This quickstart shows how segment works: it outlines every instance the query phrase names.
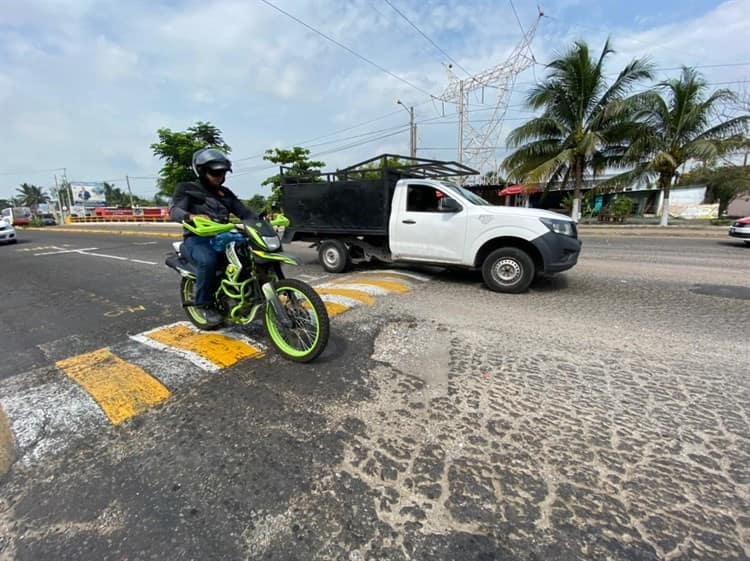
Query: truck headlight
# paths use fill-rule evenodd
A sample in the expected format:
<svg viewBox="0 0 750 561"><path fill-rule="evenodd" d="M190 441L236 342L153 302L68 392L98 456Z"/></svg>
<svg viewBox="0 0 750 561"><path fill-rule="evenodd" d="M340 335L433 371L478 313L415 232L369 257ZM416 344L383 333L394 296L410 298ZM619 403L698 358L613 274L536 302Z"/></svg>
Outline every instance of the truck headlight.
<svg viewBox="0 0 750 561"><path fill-rule="evenodd" d="M576 229L574 223L571 221L543 218L539 220L551 231L558 234L572 237L576 237Z"/></svg>

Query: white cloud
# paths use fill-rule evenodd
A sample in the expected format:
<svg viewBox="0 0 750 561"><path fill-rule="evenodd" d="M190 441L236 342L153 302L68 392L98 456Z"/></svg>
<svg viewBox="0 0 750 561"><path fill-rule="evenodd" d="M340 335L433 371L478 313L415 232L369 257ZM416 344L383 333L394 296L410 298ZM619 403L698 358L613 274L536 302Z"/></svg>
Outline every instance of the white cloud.
<svg viewBox="0 0 750 561"><path fill-rule="evenodd" d="M210 121L222 129L236 160L255 155L274 145L287 146L368 121L375 121L321 141L405 126L409 115L394 103L397 97L414 106L418 121L439 116L444 106L427 102L424 94L371 66L261 2L176 0L120 2L112 0L31 0L5 9L0 25L0 102L9 130L0 143L8 168L0 172L67 167L71 177L87 179L156 175L161 165L149 149L159 127L183 130L198 120ZM750 60L750 52L742 39L750 36L750 20L744 0L729 0L699 17L648 27L653 15L670 10L660 2L651 11L640 9L641 23L605 22L606 11L599 10L601 30L579 27L572 14L589 27L596 3L591 0L554 0L549 7L557 19L543 19L533 47L538 60L545 61L568 46L571 38L585 38L597 52L609 32L618 51L609 68L613 73L634 56L652 55L658 66ZM324 0L317 2L272 0L283 9L421 89L440 95L447 83L445 57L386 4L367 0ZM521 35L509 5L491 0L400 0L393 3L459 64L475 73L501 62ZM331 167L348 165L382 151L407 153L408 133L403 133L320 157ZM456 146L456 126L424 126L418 128L422 146ZM54 178L48 173L0 177L0 197L8 196L22 180L50 186ZM258 184L270 172L258 171L231 179L232 187L245 197L259 191ZM522 74L508 117L519 119L518 105L529 82L545 74L539 66ZM748 66L705 69L711 81L733 80L750 72ZM534 5L515 2L526 29L537 15ZM261 168L267 163L258 158L239 161L237 168ZM144 180L133 185L137 193L153 194L154 184ZM455 152L424 153L428 157L454 158ZM313 148L313 152L336 148L336 143ZM340 145L359 142L361 137L341 141ZM510 121L503 129L507 132L518 121ZM455 108L446 104L445 112L451 116ZM493 102L487 89L485 103Z"/></svg>

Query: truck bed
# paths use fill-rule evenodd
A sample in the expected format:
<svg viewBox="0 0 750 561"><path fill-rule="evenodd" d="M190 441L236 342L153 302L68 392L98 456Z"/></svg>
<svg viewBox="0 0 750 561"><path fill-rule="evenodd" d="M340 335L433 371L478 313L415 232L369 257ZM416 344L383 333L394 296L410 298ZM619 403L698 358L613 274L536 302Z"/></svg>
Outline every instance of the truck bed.
<svg viewBox="0 0 750 561"><path fill-rule="evenodd" d="M388 230L388 220L393 189L395 182L386 182L382 180L363 180L359 181L344 181L297 183L282 185L284 214L290 221L290 231L300 234L331 234L343 236L372 235L386 235Z"/></svg>

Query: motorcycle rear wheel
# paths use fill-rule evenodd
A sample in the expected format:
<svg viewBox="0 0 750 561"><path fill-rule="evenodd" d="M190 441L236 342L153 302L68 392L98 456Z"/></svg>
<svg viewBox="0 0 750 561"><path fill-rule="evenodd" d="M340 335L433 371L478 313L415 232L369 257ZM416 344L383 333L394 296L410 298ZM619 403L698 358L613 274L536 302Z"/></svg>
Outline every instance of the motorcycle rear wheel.
<svg viewBox="0 0 750 561"><path fill-rule="evenodd" d="M208 322L201 311L197 306L186 306L185 303L194 301L195 286L195 279L192 278L182 277L180 290L181 302L188 318L199 329L208 331L218 329L224 322L212 323Z"/></svg>
<svg viewBox="0 0 750 561"><path fill-rule="evenodd" d="M285 327L277 317L272 305L267 302L264 317L264 325L271 341L278 352L286 358L295 362L305 363L313 360L322 353L327 344L330 331L329 318L323 301L311 286L299 280L293 279L280 279L273 283L274 290L286 312L294 324L290 327Z"/></svg>

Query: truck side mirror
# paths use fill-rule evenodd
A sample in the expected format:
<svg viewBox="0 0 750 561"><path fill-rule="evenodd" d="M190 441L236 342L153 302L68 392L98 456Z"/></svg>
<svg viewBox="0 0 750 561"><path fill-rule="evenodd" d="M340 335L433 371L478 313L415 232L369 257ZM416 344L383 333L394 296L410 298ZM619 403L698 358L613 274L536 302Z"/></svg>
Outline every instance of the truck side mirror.
<svg viewBox="0 0 750 561"><path fill-rule="evenodd" d="M459 212L463 209L458 202L454 199L447 197L442 197L439 202L438 207L439 212L447 212L452 213Z"/></svg>

